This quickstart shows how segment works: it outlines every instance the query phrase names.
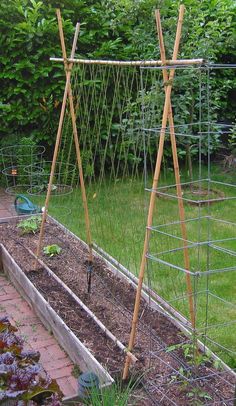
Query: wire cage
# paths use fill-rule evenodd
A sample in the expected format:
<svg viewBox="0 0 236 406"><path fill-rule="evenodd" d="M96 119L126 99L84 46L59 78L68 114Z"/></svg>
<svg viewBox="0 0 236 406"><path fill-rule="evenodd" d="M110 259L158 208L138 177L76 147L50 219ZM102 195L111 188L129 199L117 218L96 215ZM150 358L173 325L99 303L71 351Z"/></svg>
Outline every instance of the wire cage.
<svg viewBox="0 0 236 406"><path fill-rule="evenodd" d="M178 365L175 370L169 369L164 378L160 375L150 385L146 382L147 391L156 399L160 399L165 404L180 404L171 401L171 390L176 391L185 383L188 388L202 380L206 383L205 391L209 390L212 377L223 383L228 390L227 394L216 393L208 399L204 398L204 404L232 404L235 375L235 330L236 316L235 286L236 226L235 218L236 198L236 186L233 171L227 171L225 159L217 154L217 143L224 133L230 133L232 125L215 122L216 115L211 107L210 83L212 66L204 66L194 71L190 68L183 68L178 74L181 79L186 78L194 85L194 75L197 76L196 84L199 88L198 96L194 99L189 97L190 106L194 104L194 114L189 114L189 122L182 119L187 113L181 107L180 99L188 100L188 88L182 88L180 93L174 86L172 101L176 125L166 124L164 128L157 121L150 90L147 98L145 88L143 94L143 122L144 148L146 152L145 169L145 189L148 194L155 195L156 208L153 212L152 224L147 227L150 237L146 253L147 284L151 292L157 292L166 316L183 331L189 331L189 342L182 338L179 345L170 342L166 350L155 350L155 342L152 338L152 348L150 352L150 368L158 362L164 365L166 353L171 355ZM153 179L154 167L148 157L148 146L156 140L159 147L164 133L164 139L161 170L155 188ZM193 350L196 346L202 350L205 356L212 351L220 358L215 358L216 371L207 371L206 364L197 361L198 357ZM186 355L186 365L181 365L178 359L180 347L192 351L193 364L189 363L190 356ZM225 371L230 369L227 365L231 368L231 379L226 378ZM178 156L175 162L173 153L176 146ZM157 76L156 69L151 68L152 75Z"/></svg>
<svg viewBox="0 0 236 406"><path fill-rule="evenodd" d="M27 145L19 144L5 147L0 149L0 157L2 165L2 175L5 180L6 188L6 192L11 195L15 195L21 193L26 193L30 186L34 183L35 179L34 178L35 174L31 174L30 169L31 165L37 165L39 172L41 165L42 161L45 150L45 146Z"/></svg>
<svg viewBox="0 0 236 406"><path fill-rule="evenodd" d="M76 175L77 173L76 166L67 162L58 161L55 168L51 190L51 196L61 196L70 194L73 190L73 186L77 183ZM25 169L29 176L34 179L27 191L28 194L34 196L45 196L47 192L49 181L52 163L51 161L42 161L40 168L37 164L30 165Z"/></svg>

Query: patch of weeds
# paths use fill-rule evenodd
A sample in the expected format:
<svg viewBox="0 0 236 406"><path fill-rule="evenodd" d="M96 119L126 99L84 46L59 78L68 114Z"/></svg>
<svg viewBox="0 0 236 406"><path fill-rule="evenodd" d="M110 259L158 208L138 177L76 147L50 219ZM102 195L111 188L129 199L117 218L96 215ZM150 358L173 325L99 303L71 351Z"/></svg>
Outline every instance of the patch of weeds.
<svg viewBox="0 0 236 406"><path fill-rule="evenodd" d="M74 365L71 373L73 377L74 376L76 378L77 378L81 375L82 371L81 371L79 366L78 365Z"/></svg>
<svg viewBox="0 0 236 406"><path fill-rule="evenodd" d="M175 381L181 382L182 386L183 389L188 386L189 383L188 380L191 376L191 371L185 369L181 366L178 370L176 374L175 375L171 375L171 378L170 383L177 382Z"/></svg>
<svg viewBox="0 0 236 406"><path fill-rule="evenodd" d="M48 256L52 257L56 255L59 255L62 250L62 248L56 244L51 244L53 245L45 246L43 249L44 254L48 255Z"/></svg>
<svg viewBox="0 0 236 406"><path fill-rule="evenodd" d="M36 332L37 330L37 326L33 324L31 327L32 331L32 332Z"/></svg>
<svg viewBox="0 0 236 406"><path fill-rule="evenodd" d="M211 400L212 400L212 398L207 392L203 391L199 388L192 388L186 395L187 399L188 398L191 405L198 406L204 405L206 401Z"/></svg>
<svg viewBox="0 0 236 406"><path fill-rule="evenodd" d="M34 234L39 231L40 226L41 222L41 217L39 216L33 216L26 219L20 221L17 225L17 226L21 231L21 233L22 235L27 234Z"/></svg>

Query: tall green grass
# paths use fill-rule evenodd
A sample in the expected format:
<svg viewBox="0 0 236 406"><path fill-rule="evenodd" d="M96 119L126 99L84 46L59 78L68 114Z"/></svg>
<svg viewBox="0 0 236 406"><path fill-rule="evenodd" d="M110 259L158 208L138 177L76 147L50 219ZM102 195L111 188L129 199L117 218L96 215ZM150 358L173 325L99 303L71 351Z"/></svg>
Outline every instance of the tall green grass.
<svg viewBox="0 0 236 406"><path fill-rule="evenodd" d="M144 182L142 178L133 180L129 179L119 180L114 183L90 184L87 189L92 235L93 241L132 272L138 275L143 246L150 193L144 190ZM235 324L231 323L236 319L236 271L220 272L208 276L203 272L209 269L220 269L236 266L236 257L207 246L195 246L189 249L191 271L199 272L199 276L191 277L193 287L196 292L202 292L195 296L197 307L197 326L201 333L205 333L206 319L207 314L207 324L213 326L206 332L211 339L233 351L228 353L214 345L207 342L220 356L232 366L236 366L235 356L236 338ZM186 295L185 273L154 261L148 261L148 267L145 280L160 295L189 318L188 303ZM80 189L75 189L71 195L60 197L52 197L49 212L82 239L86 239L84 215ZM153 230L148 251L155 256L180 267L184 267L183 253L181 241L172 236L181 237L181 232L179 224L162 227L166 233L173 235L169 237ZM187 227L188 240L192 243L212 239L236 238L236 226L206 219L193 221L186 223ZM206 206L200 206L185 204L185 213L186 219L196 218L210 215L215 218L236 222L236 200L226 200ZM177 199L170 199L157 197L153 221L154 225L170 223L179 219ZM214 180L233 183L233 174L222 173L222 168L214 166L212 170ZM236 190L228 186L214 184L213 188L224 193L226 197L236 196ZM236 251L236 239L228 242L216 243L219 247ZM161 184L175 184L172 171L161 178ZM187 172L182 172L182 182L189 180ZM207 168L203 168L202 178L207 176ZM176 248L180 249L171 253L160 253ZM41 197L37 203L43 203ZM148 179L148 187L152 179ZM225 326L219 325L227 322Z"/></svg>

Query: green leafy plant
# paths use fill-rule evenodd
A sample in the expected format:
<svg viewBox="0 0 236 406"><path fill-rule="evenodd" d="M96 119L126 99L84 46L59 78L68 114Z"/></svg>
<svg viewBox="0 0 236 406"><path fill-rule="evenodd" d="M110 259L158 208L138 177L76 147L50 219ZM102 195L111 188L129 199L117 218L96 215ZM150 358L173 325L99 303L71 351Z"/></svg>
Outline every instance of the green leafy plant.
<svg viewBox="0 0 236 406"><path fill-rule="evenodd" d="M0 382L0 403L9 400L15 401L15 404L28 404L29 401L33 401L35 406L45 404L57 406L61 405L62 394L56 381L51 379L45 372L43 373L42 368L39 363L40 353L37 351L24 351L22 338L16 335L17 328L11 325L8 317L0 317L0 373L1 377Z"/></svg>
<svg viewBox="0 0 236 406"><path fill-rule="evenodd" d="M195 387L197 388L192 388L191 391L188 392L186 396L189 400L191 404L192 405L197 406L204 405L205 401L207 401L212 400L212 398L207 392L203 391L199 388ZM204 400L204 403L201 402L203 402Z"/></svg>
<svg viewBox="0 0 236 406"><path fill-rule="evenodd" d="M41 217L39 216L33 216L21 221L17 224L17 227L21 229L21 233L24 234L34 234L39 231L40 226L41 222Z"/></svg>
<svg viewBox="0 0 236 406"><path fill-rule="evenodd" d="M44 254L48 255L48 256L52 257L56 255L59 255L62 250L62 248L56 244L52 244L52 245L45 246L43 249Z"/></svg>
<svg viewBox="0 0 236 406"><path fill-rule="evenodd" d="M192 342L193 343L182 343L170 346L166 349L166 352L171 352L179 349L183 351L183 355L190 365L195 365L197 366L204 365L207 363L212 363L215 367L219 368L219 363L214 364L212 360L211 352L206 351L204 354L196 349L196 345Z"/></svg>

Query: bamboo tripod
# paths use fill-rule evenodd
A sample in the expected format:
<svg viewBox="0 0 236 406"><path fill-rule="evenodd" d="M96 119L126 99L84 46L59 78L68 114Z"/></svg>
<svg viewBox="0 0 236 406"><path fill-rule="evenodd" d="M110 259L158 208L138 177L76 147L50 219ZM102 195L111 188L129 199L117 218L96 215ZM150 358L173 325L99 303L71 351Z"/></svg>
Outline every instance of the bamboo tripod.
<svg viewBox="0 0 236 406"><path fill-rule="evenodd" d="M185 270L190 270L190 264L187 245L187 233L185 223L184 224L185 217L181 186L180 183L180 176L177 151L173 116L171 102L171 92L175 73L175 69L171 67L169 77L167 70L163 68L163 79L165 87L165 100L162 119L162 124L156 162L150 199L147 223L143 251L139 275L139 280L137 289L134 309L130 336L128 348L129 352L133 350L137 327L143 282L145 270L147 263L147 257L155 204L156 196L156 191L159 179L164 147L165 136L167 121L169 121L172 154L176 184L176 191L178 199L178 204L179 214L183 244ZM184 12L184 6L180 5L174 48L172 59L175 60L177 59L181 35ZM189 306L189 310L192 328L195 329L195 318L193 296L190 274L186 272L186 282ZM160 52L163 65L166 64L166 58L159 9L156 12L156 19L157 31L159 39ZM127 379L129 371L130 358L126 357L123 373L123 379Z"/></svg>
<svg viewBox="0 0 236 406"><path fill-rule="evenodd" d="M45 209L43 213L38 244L36 254L38 258L41 251L47 213L50 199L55 168L62 134L62 130L66 107L68 97L69 100L70 112L72 122L73 134L75 146L81 189L84 211L86 230L87 241L89 249L89 263L91 264L93 260L92 245L89 214L88 209L87 199L83 173L82 165L76 120L73 98L71 86L71 74L73 66L73 62L68 63L64 38L62 22L60 10L58 8L56 11L58 22L59 32L62 51L66 76L66 81L60 116L57 133L56 140L51 168L49 181L45 203ZM72 47L70 58L74 59L80 26L77 22Z"/></svg>

